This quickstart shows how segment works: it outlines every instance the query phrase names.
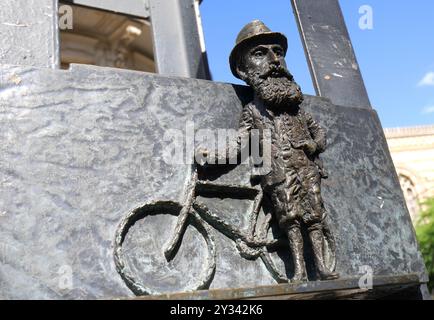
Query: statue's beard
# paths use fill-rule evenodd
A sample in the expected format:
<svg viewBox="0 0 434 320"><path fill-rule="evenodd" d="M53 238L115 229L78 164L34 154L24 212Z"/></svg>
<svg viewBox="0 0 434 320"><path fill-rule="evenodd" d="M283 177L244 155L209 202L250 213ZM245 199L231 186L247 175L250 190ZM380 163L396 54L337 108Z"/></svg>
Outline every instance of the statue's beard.
<svg viewBox="0 0 434 320"><path fill-rule="evenodd" d="M247 82L254 90L260 99L264 101L267 107L276 111L290 111L296 109L300 105L303 100L303 96L300 88L297 83L293 81L292 75L284 68L276 67L261 75L255 74L249 74Z"/></svg>

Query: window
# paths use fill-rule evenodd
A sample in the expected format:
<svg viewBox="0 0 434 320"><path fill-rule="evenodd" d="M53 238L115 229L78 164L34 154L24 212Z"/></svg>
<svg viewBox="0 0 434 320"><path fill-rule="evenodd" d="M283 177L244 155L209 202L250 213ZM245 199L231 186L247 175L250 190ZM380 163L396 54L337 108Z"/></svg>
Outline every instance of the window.
<svg viewBox="0 0 434 320"><path fill-rule="evenodd" d="M72 29L60 30L60 43L61 65L64 69L68 68L70 64L75 63L127 69L150 72L155 72L155 66L151 28L149 19L142 17L138 17L80 5L73 4L72 1L61 1L58 6L68 5L72 7ZM81 2L91 3L93 1L88 0L84 1L74 1L74 3Z"/></svg>
<svg viewBox="0 0 434 320"><path fill-rule="evenodd" d="M415 221L420 210L419 200L414 183L412 181L410 178L404 175L400 174L399 177L400 182L404 195L412 220Z"/></svg>

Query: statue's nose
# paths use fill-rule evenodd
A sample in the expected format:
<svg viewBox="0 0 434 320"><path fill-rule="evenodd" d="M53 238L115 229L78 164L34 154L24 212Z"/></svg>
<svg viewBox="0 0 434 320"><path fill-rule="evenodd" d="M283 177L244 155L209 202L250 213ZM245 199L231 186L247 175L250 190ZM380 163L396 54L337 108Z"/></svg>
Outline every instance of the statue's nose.
<svg viewBox="0 0 434 320"><path fill-rule="evenodd" d="M279 64L280 66L280 61L279 57L276 53L271 50L270 50L268 54L269 54L269 58L270 62L271 63L278 66Z"/></svg>

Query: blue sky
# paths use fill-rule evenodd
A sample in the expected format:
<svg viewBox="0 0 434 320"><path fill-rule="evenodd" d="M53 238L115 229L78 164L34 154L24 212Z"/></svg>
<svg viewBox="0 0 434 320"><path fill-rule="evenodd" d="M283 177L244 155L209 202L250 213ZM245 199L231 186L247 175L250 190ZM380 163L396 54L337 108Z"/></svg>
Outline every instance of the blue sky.
<svg viewBox="0 0 434 320"><path fill-rule="evenodd" d="M384 127L397 127L434 124L434 0L417 0L413 1L395 0L340 0L341 6L370 98L372 104L377 111ZM237 83L242 83L231 75L227 60L239 30L248 22L254 19L261 19L273 30L280 31L287 35L290 48L287 55L288 66L305 93L315 94L292 10L290 0L204 0L201 6L202 19L206 43L213 80L217 81ZM360 14L358 9L363 5L370 5L373 10L373 30L360 30L359 25Z"/></svg>

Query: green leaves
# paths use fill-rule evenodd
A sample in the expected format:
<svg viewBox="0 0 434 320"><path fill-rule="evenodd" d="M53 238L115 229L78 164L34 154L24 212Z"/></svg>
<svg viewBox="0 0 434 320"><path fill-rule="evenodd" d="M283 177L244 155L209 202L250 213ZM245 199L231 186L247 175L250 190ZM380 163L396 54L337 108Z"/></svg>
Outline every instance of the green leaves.
<svg viewBox="0 0 434 320"><path fill-rule="evenodd" d="M416 223L416 233L418 241L419 241L420 249L422 253L430 279L428 286L431 291L434 287L434 198L432 198L423 203L424 209Z"/></svg>

